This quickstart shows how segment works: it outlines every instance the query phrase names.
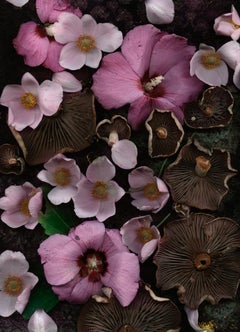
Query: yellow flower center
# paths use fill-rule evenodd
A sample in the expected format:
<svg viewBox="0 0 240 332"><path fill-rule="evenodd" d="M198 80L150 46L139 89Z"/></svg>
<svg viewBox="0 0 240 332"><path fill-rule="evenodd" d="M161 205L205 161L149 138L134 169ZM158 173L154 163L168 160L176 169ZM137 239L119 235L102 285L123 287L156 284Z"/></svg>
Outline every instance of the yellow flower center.
<svg viewBox="0 0 240 332"><path fill-rule="evenodd" d="M140 242L144 244L150 241L155 238L154 235L154 234L153 230L149 227L143 227L145 226L141 227L137 230L137 237Z"/></svg>
<svg viewBox="0 0 240 332"><path fill-rule="evenodd" d="M221 58L219 54L213 51L211 51L202 55L201 60L202 64L205 68L210 70L215 68L221 65Z"/></svg>
<svg viewBox="0 0 240 332"><path fill-rule="evenodd" d="M144 195L147 199L151 200L155 200L159 198L160 194L160 191L159 191L157 186L156 183L152 182L154 183L147 183L144 187Z"/></svg>
<svg viewBox="0 0 240 332"><path fill-rule="evenodd" d="M29 205L29 197L28 199L27 197L23 199L20 204L20 210L22 213L23 214L28 217L30 216L30 212L28 207Z"/></svg>
<svg viewBox="0 0 240 332"><path fill-rule="evenodd" d="M88 52L94 48L95 46L95 40L92 36L88 35L80 35L77 41L77 45L82 52Z"/></svg>
<svg viewBox="0 0 240 332"><path fill-rule="evenodd" d="M236 24L232 19L229 20L230 24L235 28L233 29L239 29L240 27L240 25Z"/></svg>
<svg viewBox="0 0 240 332"><path fill-rule="evenodd" d="M57 185L64 186L68 185L70 182L71 176L70 172L67 168L61 167L62 168L57 168L54 173L54 181Z"/></svg>
<svg viewBox="0 0 240 332"><path fill-rule="evenodd" d="M97 181L95 184L93 189L92 192L93 197L97 199L106 199L108 196L108 187L106 183L102 181Z"/></svg>
<svg viewBox="0 0 240 332"><path fill-rule="evenodd" d="M209 332L214 332L215 330L214 326L215 326L214 322L212 321L208 322L203 322L199 323L199 327L203 329L204 331Z"/></svg>
<svg viewBox="0 0 240 332"><path fill-rule="evenodd" d="M3 291L9 295L12 296L16 296L20 295L23 289L23 283L20 277L14 276L9 276L4 282Z"/></svg>
<svg viewBox="0 0 240 332"><path fill-rule="evenodd" d="M24 94L21 97L21 104L22 104L24 108L28 109L32 109L37 103L37 99L36 98L32 93L28 92Z"/></svg>

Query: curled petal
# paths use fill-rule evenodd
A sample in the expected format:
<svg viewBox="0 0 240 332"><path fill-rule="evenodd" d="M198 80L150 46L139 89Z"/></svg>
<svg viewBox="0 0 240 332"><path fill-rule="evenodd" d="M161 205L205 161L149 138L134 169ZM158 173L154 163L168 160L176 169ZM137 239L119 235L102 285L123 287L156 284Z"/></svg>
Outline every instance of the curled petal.
<svg viewBox="0 0 240 332"><path fill-rule="evenodd" d="M40 86L38 98L39 98L39 105L44 115L49 116L50 116L57 112L63 97L63 90L61 85L55 82L53 82L49 80L45 80Z"/></svg>
<svg viewBox="0 0 240 332"><path fill-rule="evenodd" d="M121 168L124 169L131 169L135 167L137 163L137 157L138 151L136 146L132 141L125 139L121 140L120 140L114 144L113 145L111 149L112 157L113 162Z"/></svg>
<svg viewBox="0 0 240 332"><path fill-rule="evenodd" d="M70 73L66 71L61 71L63 72L54 73L52 77L52 79L55 83L56 82L62 86L64 92L77 92L82 90L82 85L80 81L75 78L75 76Z"/></svg>
<svg viewBox="0 0 240 332"><path fill-rule="evenodd" d="M174 4L172 0L146 0L145 3L146 9L146 13L148 21L154 24L167 24L172 22L174 18L175 11L174 8Z"/></svg>
<svg viewBox="0 0 240 332"><path fill-rule="evenodd" d="M95 33L96 45L99 49L105 52L112 52L116 50L117 48L121 46L123 40L123 36L121 31L119 31L117 27L110 23L99 23L97 26Z"/></svg>

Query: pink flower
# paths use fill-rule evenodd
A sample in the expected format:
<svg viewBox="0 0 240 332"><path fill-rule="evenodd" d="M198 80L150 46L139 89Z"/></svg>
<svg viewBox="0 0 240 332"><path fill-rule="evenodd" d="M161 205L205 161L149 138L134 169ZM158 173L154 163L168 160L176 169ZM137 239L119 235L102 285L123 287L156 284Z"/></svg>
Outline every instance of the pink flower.
<svg viewBox="0 0 240 332"><path fill-rule="evenodd" d="M59 296L60 300L66 300L73 303L84 303L93 295L100 295L102 286L111 287L114 294L123 306L129 305L134 298L138 290L139 272L139 263L137 257L133 254L129 253L127 247L123 245L119 231L116 229L105 229L104 224L97 221L85 221L70 232L68 236L56 234L51 236L42 243L38 251L41 257L41 261L44 266L45 276L49 284L53 285L53 291Z"/></svg>
<svg viewBox="0 0 240 332"><path fill-rule="evenodd" d="M157 24L167 24L172 22L174 18L174 11L175 13L174 6L174 2L171 0L145 0L146 12L147 18L150 23Z"/></svg>
<svg viewBox="0 0 240 332"><path fill-rule="evenodd" d="M146 166L142 166L137 168L130 172L128 176L128 180L130 185L130 195L134 200L130 203L138 209L144 211L153 211L153 213L157 213L159 211L164 207L167 202L169 198L169 192L167 187L163 181L154 175L152 169Z"/></svg>
<svg viewBox="0 0 240 332"><path fill-rule="evenodd" d="M27 303L32 289L36 284L38 282L38 278L32 273L28 272L29 266L24 255L20 252L14 252L9 250L5 250L0 256L0 316L7 317L11 315L16 311L22 313Z"/></svg>
<svg viewBox="0 0 240 332"><path fill-rule="evenodd" d="M35 129L41 121L44 115L46 116L50 116L57 112L63 97L63 90L61 85L55 82L48 80L46 80L39 85L36 79L28 72L22 76L21 85L12 84L4 87L0 100L0 103L8 108L8 124L12 126L17 130L21 131L28 126Z"/></svg>
<svg viewBox="0 0 240 332"><path fill-rule="evenodd" d="M63 72L58 72L53 74L52 79L55 83L56 82L62 86L64 92L77 92L82 90L82 85L80 81L76 79L76 77L70 73L66 71L61 71Z"/></svg>
<svg viewBox="0 0 240 332"><path fill-rule="evenodd" d="M58 205L62 203L67 203L76 195L77 191L77 184L81 177L81 172L74 159L67 158L62 154L58 154L52 158L46 163L44 164L45 170L40 171L37 176L40 180L46 182L55 187L48 194L48 198L53 204Z"/></svg>
<svg viewBox="0 0 240 332"><path fill-rule="evenodd" d="M240 18L234 6L232 4L231 13L227 13L220 16L215 19L214 25L213 27L216 33L216 34L229 36L234 40L238 40L240 36Z"/></svg>
<svg viewBox="0 0 240 332"><path fill-rule="evenodd" d="M133 218L129 220L121 227L120 232L122 236L123 243L133 252L137 254L141 263L142 263L151 256L157 247L160 238L160 234L156 226L151 226L152 219L150 215L142 216Z"/></svg>
<svg viewBox="0 0 240 332"><path fill-rule="evenodd" d="M94 217L95 216L99 221L103 221L116 213L115 203L126 193L116 182L110 180L115 176L116 169L114 165L104 156L95 159L88 167L86 173L86 177L82 177L78 185L78 190L77 194L73 198L74 206L76 215L80 218Z"/></svg>
<svg viewBox="0 0 240 332"><path fill-rule="evenodd" d="M101 23L97 24L95 20L89 15L84 15L81 19L75 15L70 13L62 13L52 28L52 32L56 40L57 41L62 44L66 44L63 48L60 55L60 60L59 62L62 67L73 70L79 69L85 65L93 68L97 68L102 57L102 51L107 52L112 52L118 48L121 44L123 39L122 34L113 24L107 23Z"/></svg>
<svg viewBox="0 0 240 332"><path fill-rule="evenodd" d="M94 93L98 100L106 109L117 108L129 103L130 107L128 115L128 121L134 130L138 130L142 125L154 108L172 110L181 122L183 119L183 113L181 108L183 104L197 97L203 84L196 78L189 76L189 62L194 52L195 47L187 45L187 39L176 35L161 32L151 24L137 27L127 33L122 44L121 51L108 55L103 58L101 67L93 76L94 83L92 88Z"/></svg>
<svg viewBox="0 0 240 332"><path fill-rule="evenodd" d="M228 69L226 63L222 59L221 54L212 47L204 44L200 44L199 50L194 54L190 62L190 73L192 76L195 75L203 82L211 86L217 86L226 85L228 81Z"/></svg>
<svg viewBox="0 0 240 332"><path fill-rule="evenodd" d="M127 139L121 139L123 140L118 140L114 143L112 144L111 149L111 155L113 162L121 168L124 169L131 169L135 167L137 163L137 159L138 151L136 145L131 141Z"/></svg>
<svg viewBox="0 0 240 332"><path fill-rule="evenodd" d="M20 227L24 225L26 229L34 229L38 223L38 216L40 211L42 207L42 192L41 188L35 188L30 182L26 182L22 185L12 185L8 187L5 191L5 196L0 198L0 209L4 210L1 216L1 220L11 228L16 228Z"/></svg>
<svg viewBox="0 0 240 332"><path fill-rule="evenodd" d="M29 0L7 0L7 2L8 2L14 5L14 6L21 7L25 5L27 3L28 3Z"/></svg>
<svg viewBox="0 0 240 332"><path fill-rule="evenodd" d="M56 323L53 320L43 309L37 309L32 315L29 320L28 325L28 331L31 332L56 332L58 331Z"/></svg>

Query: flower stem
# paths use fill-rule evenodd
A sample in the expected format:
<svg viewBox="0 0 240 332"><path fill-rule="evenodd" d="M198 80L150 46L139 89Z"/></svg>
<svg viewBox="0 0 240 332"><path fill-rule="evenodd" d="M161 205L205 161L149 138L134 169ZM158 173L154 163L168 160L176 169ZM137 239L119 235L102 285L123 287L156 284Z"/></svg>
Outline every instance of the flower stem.
<svg viewBox="0 0 240 332"><path fill-rule="evenodd" d="M158 228L170 217L171 213L168 213L160 222L158 225L155 226Z"/></svg>
<svg viewBox="0 0 240 332"><path fill-rule="evenodd" d="M163 162L160 169L159 174L158 172L158 177L161 177L162 175L162 173L166 164L168 160L168 158L166 158Z"/></svg>

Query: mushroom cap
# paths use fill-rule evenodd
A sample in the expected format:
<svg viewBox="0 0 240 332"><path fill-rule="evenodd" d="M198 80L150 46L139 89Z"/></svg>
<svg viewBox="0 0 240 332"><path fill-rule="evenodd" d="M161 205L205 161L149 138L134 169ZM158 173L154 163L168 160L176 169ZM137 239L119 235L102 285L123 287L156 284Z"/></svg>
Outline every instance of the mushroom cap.
<svg viewBox="0 0 240 332"><path fill-rule="evenodd" d="M231 161L229 152L225 150L214 149L212 152L202 147L196 142L194 143L189 143L182 147L176 160L166 168L163 175L163 179L170 189L171 195L175 202L200 209L217 210L223 198L227 193L229 189L227 183L230 178L236 174L236 170L231 167ZM196 172L196 159L201 158L209 163L209 169L203 177Z"/></svg>
<svg viewBox="0 0 240 332"><path fill-rule="evenodd" d="M123 308L114 296L111 297L108 303L101 303L97 302L93 299L90 300L85 304L80 312L78 323L78 332L96 332L94 331L103 332L135 332L143 331L156 332L176 332L180 330L179 328L181 319L179 309L168 299L164 299L150 296L153 291L149 292L141 286L135 298L129 306Z"/></svg>
<svg viewBox="0 0 240 332"><path fill-rule="evenodd" d="M192 309L197 309L201 302L208 300L213 304L217 303L223 298L232 298L236 295L240 279L240 238L240 228L238 224L231 219L223 217L217 218L209 214L201 213L195 213L186 218L182 218L171 222L166 225L164 229L164 234L160 241L158 250L154 257L154 262L157 266L156 276L157 282L157 287L166 290L177 287L181 302L185 304Z"/></svg>
<svg viewBox="0 0 240 332"><path fill-rule="evenodd" d="M125 139L129 139L131 135L131 129L128 123L127 124L127 119L119 115L116 115L111 118L111 120L107 119L105 119L99 122L96 128L96 132L99 138L104 140L108 143L109 136L111 132L116 132L118 135L118 139L120 140Z"/></svg>
<svg viewBox="0 0 240 332"><path fill-rule="evenodd" d="M81 93L70 93L64 94L64 99L58 112L54 115L49 117L45 116L36 129L34 129L27 127L20 132L11 127L10 128L23 151L26 162L31 165L34 165L46 162L55 155L59 153L80 151L86 148L93 142L93 138L95 134L96 122L93 94L89 91Z"/></svg>
<svg viewBox="0 0 240 332"><path fill-rule="evenodd" d="M182 126L176 117L171 111L166 110L162 110L154 109L151 113L145 123L146 128L149 132L148 147L149 154L152 158L163 157L167 157L172 155L176 153L180 145L184 135L184 132Z"/></svg>
<svg viewBox="0 0 240 332"><path fill-rule="evenodd" d="M19 150L17 146L10 144L2 144L0 147L0 173L7 174L14 174L19 175L23 172L25 165L25 161L19 155Z"/></svg>
<svg viewBox="0 0 240 332"><path fill-rule="evenodd" d="M225 89L226 88L215 86L217 87L211 87L205 90L203 94L202 98L199 102L195 102L187 103L184 108L184 120L187 126L196 129L202 129L218 127L226 127L230 123L233 114L232 110L234 102L233 97L229 90Z"/></svg>

